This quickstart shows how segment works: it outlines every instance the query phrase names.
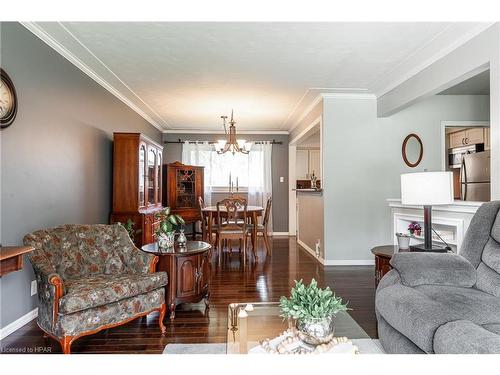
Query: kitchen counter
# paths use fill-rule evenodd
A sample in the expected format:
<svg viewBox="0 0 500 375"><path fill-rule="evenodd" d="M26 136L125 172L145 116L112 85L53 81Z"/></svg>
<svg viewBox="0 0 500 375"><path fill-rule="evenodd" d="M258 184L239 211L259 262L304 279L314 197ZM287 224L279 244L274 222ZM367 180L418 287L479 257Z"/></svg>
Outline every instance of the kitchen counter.
<svg viewBox="0 0 500 375"><path fill-rule="evenodd" d="M317 189L307 188L305 189L293 189L291 190L298 192L296 193L303 192L316 193L320 193L324 190L322 189Z"/></svg>

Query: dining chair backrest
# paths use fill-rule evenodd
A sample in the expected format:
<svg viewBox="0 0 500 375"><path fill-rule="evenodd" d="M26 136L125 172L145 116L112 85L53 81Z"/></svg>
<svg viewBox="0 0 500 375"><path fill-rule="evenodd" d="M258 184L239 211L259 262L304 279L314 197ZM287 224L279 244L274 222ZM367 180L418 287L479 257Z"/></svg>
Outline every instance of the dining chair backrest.
<svg viewBox="0 0 500 375"><path fill-rule="evenodd" d="M218 223L221 223L221 227L236 229L242 229L246 228L247 216L247 200L240 198L226 198L221 201L217 202L217 219Z"/></svg>
<svg viewBox="0 0 500 375"><path fill-rule="evenodd" d="M266 205L263 222L263 226L267 229L268 224L269 222L270 214L272 203L272 197L269 197L267 200Z"/></svg>
<svg viewBox="0 0 500 375"><path fill-rule="evenodd" d="M205 216L203 212L203 209L205 206L203 198L200 195L198 198L198 205L200 217L201 222L202 220L202 225L205 225Z"/></svg>

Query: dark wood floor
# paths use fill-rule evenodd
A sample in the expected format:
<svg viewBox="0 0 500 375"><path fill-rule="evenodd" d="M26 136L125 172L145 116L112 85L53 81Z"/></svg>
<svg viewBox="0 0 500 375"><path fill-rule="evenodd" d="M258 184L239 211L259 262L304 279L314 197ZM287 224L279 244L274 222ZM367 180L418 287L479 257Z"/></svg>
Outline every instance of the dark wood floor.
<svg viewBox="0 0 500 375"><path fill-rule="evenodd" d="M180 307L173 322L167 322L167 334L162 336L158 327L158 314L155 313L122 326L78 339L72 346L72 353L161 353L167 343L204 343L225 342L227 323L227 305L233 302L278 301L280 296L287 295L295 280L302 279L308 283L313 277L323 286L329 285L339 296L348 301L352 309L349 313L371 337L376 337L376 320L374 312L374 287L373 266L336 266L323 268L304 250L297 246L294 238L276 237L272 239L272 257L266 257L262 249L258 251L259 259L258 263L250 262L244 270L238 253L225 254L221 267L213 263L211 287L211 308L205 312L204 304L185 305ZM48 338L43 338L41 330L37 327L36 322L32 321L0 342L2 353L28 352L32 353L45 352L60 353L61 349L58 343Z"/></svg>

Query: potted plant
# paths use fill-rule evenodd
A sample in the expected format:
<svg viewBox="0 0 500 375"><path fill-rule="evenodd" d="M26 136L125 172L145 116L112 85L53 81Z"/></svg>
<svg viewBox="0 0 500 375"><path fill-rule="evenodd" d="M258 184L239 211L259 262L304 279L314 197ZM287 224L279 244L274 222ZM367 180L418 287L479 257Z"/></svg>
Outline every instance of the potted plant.
<svg viewBox="0 0 500 375"><path fill-rule="evenodd" d="M421 227L419 223L417 222L411 222L408 227L408 229L411 235L421 236Z"/></svg>
<svg viewBox="0 0 500 375"><path fill-rule="evenodd" d="M179 225L183 225L185 222L181 216L177 214L171 214L171 211L169 207L167 207L155 214L155 218L160 220L159 227L157 231L158 245L161 248L169 248L173 247L175 238L175 226Z"/></svg>
<svg viewBox="0 0 500 375"><path fill-rule="evenodd" d="M309 286L303 285L302 280L295 281L295 285L291 292L290 299L282 296L280 300L281 316L284 318L292 318L296 320L296 325L299 336L304 342L314 345L326 343L332 340L334 332L334 325L333 318L338 312L348 310L347 304L342 303L341 297L336 297L332 290L328 287L322 289L318 287L316 280L312 279Z"/></svg>

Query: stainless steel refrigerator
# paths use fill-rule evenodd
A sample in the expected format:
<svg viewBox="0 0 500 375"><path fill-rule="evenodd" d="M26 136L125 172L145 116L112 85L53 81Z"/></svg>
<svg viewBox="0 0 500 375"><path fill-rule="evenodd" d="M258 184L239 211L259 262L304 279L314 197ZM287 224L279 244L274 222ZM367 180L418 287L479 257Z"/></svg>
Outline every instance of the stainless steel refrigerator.
<svg viewBox="0 0 500 375"><path fill-rule="evenodd" d="M476 153L468 154L463 157L460 174L461 184L461 199L467 201L490 201L490 150Z"/></svg>

